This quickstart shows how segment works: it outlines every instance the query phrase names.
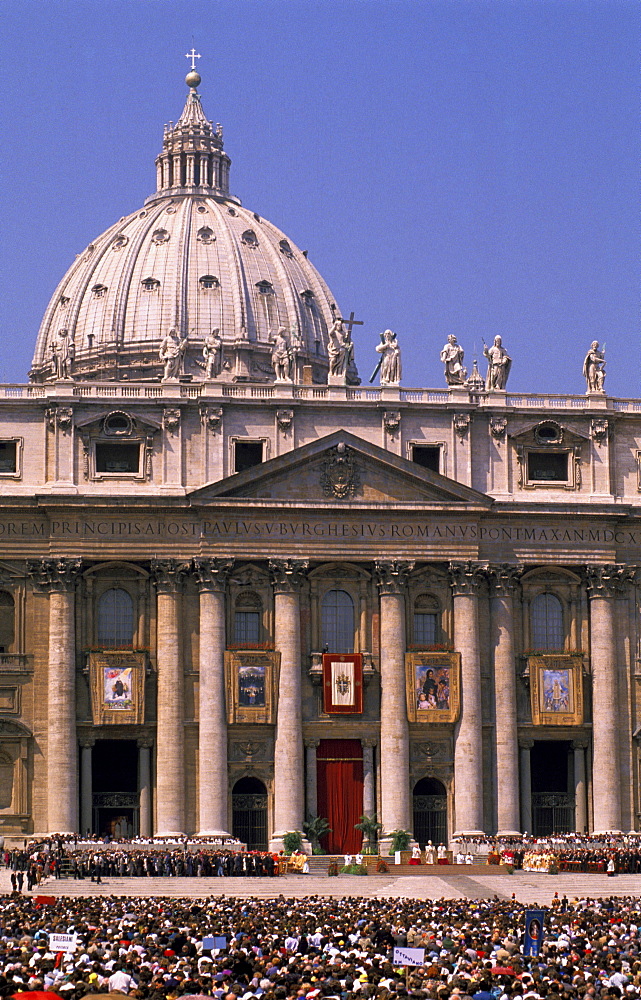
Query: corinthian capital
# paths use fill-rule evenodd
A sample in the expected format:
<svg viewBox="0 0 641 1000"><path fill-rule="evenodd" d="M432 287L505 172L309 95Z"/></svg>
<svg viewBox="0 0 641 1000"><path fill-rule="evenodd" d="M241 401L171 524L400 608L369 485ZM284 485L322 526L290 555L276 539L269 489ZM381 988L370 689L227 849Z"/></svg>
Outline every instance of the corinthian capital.
<svg viewBox="0 0 641 1000"><path fill-rule="evenodd" d="M450 583L452 588L453 596L477 595L480 587L484 580L487 569L486 565L467 561L462 562L451 562L449 565Z"/></svg>
<svg viewBox="0 0 641 1000"><path fill-rule="evenodd" d="M71 592L75 587L77 579L82 569L82 560L78 558L44 558L27 561L27 571L33 583L34 587L40 590L59 592Z"/></svg>
<svg viewBox="0 0 641 1000"><path fill-rule="evenodd" d="M152 559L150 569L158 594L174 594L179 592L182 588L183 583L185 576L189 573L190 566L188 562L183 562L173 559Z"/></svg>
<svg viewBox="0 0 641 1000"><path fill-rule="evenodd" d="M586 566L586 574L589 597L594 598L602 597L607 598L612 598L624 592L626 583L634 581L638 567L618 564L602 564L604 565Z"/></svg>
<svg viewBox="0 0 641 1000"><path fill-rule="evenodd" d="M276 593L290 593L299 590L305 580L309 565L309 560L288 558L286 559L275 559L269 561L269 570L272 584Z"/></svg>
<svg viewBox="0 0 641 1000"><path fill-rule="evenodd" d="M196 577L198 585L201 591L224 591L229 574L234 564L234 558L195 558L193 562Z"/></svg>
<svg viewBox="0 0 641 1000"><path fill-rule="evenodd" d="M487 568L487 576L490 587L490 592L493 597L511 597L518 583L523 572L523 566L510 564L489 564Z"/></svg>
<svg viewBox="0 0 641 1000"><path fill-rule="evenodd" d="M403 593L406 587L408 578L415 565L413 561L396 560L377 560L375 563L375 575L377 584L381 595L394 594L399 594Z"/></svg>

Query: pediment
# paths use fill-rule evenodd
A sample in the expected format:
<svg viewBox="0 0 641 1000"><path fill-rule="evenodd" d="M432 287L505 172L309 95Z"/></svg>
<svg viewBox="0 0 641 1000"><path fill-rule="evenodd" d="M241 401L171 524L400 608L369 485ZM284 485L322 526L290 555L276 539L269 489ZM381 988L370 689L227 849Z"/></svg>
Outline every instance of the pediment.
<svg viewBox="0 0 641 1000"><path fill-rule="evenodd" d="M490 497L413 463L343 430L339 431L218 482L207 485L190 493L190 501L205 503L218 499L240 497L278 501L375 504L420 503L427 505L446 505L459 504L487 507L494 503Z"/></svg>
<svg viewBox="0 0 641 1000"><path fill-rule="evenodd" d="M113 407L77 420L75 426L83 435L109 437L114 439L132 437L136 437L142 434L155 433L160 430L162 425L157 421L146 416L134 415L125 409Z"/></svg>
<svg viewBox="0 0 641 1000"><path fill-rule="evenodd" d="M527 425L509 435L514 442L520 445L539 447L557 447L565 445L567 447L578 447L589 438L568 427L566 423L551 419L545 419Z"/></svg>

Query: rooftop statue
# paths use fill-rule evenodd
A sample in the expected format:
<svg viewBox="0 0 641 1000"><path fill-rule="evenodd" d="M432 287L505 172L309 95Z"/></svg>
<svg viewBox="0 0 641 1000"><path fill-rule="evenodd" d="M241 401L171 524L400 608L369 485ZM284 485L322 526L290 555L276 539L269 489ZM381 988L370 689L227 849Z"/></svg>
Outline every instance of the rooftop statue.
<svg viewBox="0 0 641 1000"><path fill-rule="evenodd" d="M164 364L163 380L176 379L180 374L185 350L187 343L187 339L180 339L176 329L171 329L166 337L162 340L159 351L159 358Z"/></svg>
<svg viewBox="0 0 641 1000"><path fill-rule="evenodd" d="M511 368L512 360L502 345L502 338L498 334L494 339L492 346L488 348L484 341L484 355L488 360L488 366L486 378L486 390L505 390Z"/></svg>
<svg viewBox="0 0 641 1000"><path fill-rule="evenodd" d="M375 349L382 356L370 381L375 377L376 373L380 370L380 385L396 385L400 383L402 373L401 354L396 333L388 329L380 334L381 342Z"/></svg>
<svg viewBox="0 0 641 1000"><path fill-rule="evenodd" d="M203 356L205 360L205 378L212 379L219 375L222 369L222 357L223 343L219 329L214 329L206 338L203 347Z"/></svg>
<svg viewBox="0 0 641 1000"><path fill-rule="evenodd" d="M71 378L71 369L75 356L75 344L72 336L70 337L67 329L64 328L59 330L52 340L51 347L52 362L54 373L54 377L58 380Z"/></svg>
<svg viewBox="0 0 641 1000"><path fill-rule="evenodd" d="M448 385L462 385L467 377L467 371L463 366L464 351L461 345L458 344L456 336L451 333L448 337L448 341L440 353L440 360L444 363L445 369L444 373L446 381Z"/></svg>
<svg viewBox="0 0 641 1000"><path fill-rule="evenodd" d="M587 387L587 392L604 392L605 369L605 343L602 350L600 350L598 341L593 341L585 357L583 368L583 374L586 379Z"/></svg>
<svg viewBox="0 0 641 1000"><path fill-rule="evenodd" d="M286 333L285 327L280 327L273 343L272 352L272 364L277 382L286 382L291 381L292 360L292 356Z"/></svg>

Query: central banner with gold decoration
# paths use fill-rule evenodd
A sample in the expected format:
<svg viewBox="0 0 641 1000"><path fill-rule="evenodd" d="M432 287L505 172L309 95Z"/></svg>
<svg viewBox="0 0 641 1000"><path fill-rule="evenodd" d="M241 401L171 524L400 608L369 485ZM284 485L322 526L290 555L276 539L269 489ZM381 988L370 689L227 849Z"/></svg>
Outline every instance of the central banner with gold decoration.
<svg viewBox="0 0 641 1000"><path fill-rule="evenodd" d="M323 696L324 712L328 714L357 714L362 713L363 705L363 693L362 660L361 654L338 654L324 653L322 658L323 674Z"/></svg>

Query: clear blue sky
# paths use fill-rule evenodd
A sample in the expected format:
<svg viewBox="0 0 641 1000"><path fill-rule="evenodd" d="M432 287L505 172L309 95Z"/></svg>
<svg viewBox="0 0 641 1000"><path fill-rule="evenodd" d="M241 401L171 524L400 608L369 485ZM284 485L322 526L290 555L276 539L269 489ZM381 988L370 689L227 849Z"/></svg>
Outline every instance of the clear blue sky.
<svg viewBox="0 0 641 1000"><path fill-rule="evenodd" d="M117 219L139 207L155 187L154 159L160 149L163 123L180 115L185 95L186 54L193 42L200 53L201 96L207 117L224 124L226 149L232 158L232 190L250 208L274 222L310 255L345 312L353 309L366 324L356 332L358 368L366 379L377 360L373 348L385 326L396 330L403 350L404 385L445 385L438 354L450 331L457 335L471 363L473 349L499 332L514 361L509 387L516 391L583 392L582 359L592 339L607 341L607 391L613 395L639 396L640 104L641 4L634 0L112 0L4 0L0 8L2 121L1 331L0 380L25 380L40 320L55 286L78 252Z"/></svg>

